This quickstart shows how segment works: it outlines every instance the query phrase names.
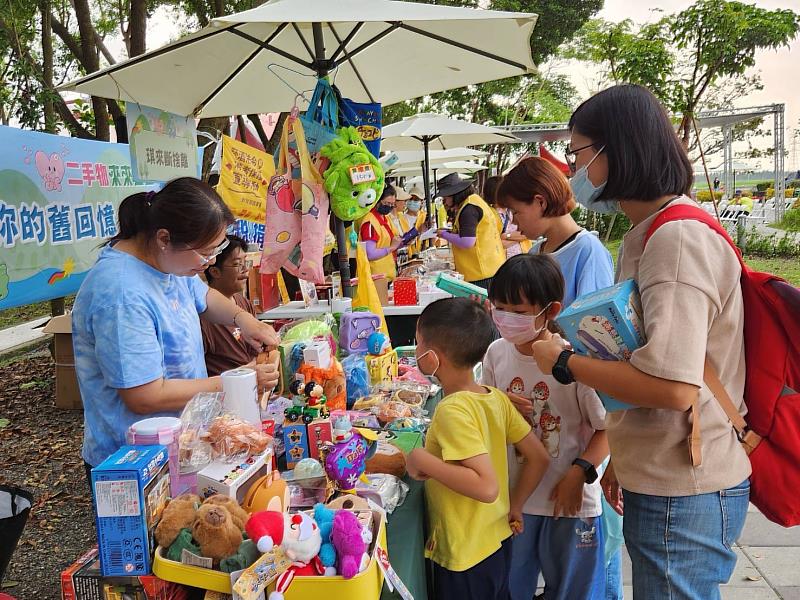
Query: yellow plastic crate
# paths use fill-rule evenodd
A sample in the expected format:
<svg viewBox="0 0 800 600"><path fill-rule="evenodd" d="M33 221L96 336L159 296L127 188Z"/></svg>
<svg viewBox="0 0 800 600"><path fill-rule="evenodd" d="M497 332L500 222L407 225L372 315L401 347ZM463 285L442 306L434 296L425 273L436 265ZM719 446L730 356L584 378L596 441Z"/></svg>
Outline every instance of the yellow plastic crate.
<svg viewBox="0 0 800 600"><path fill-rule="evenodd" d="M295 577L285 596L286 600L318 600L322 598L326 600L378 600L383 586L383 574L379 566L373 549L372 557L369 565L365 570L354 577L347 580L340 576L328 577ZM160 546L156 551L153 567L154 574L164 580L227 594L233 593L229 574L205 568L187 565L166 559ZM385 521L379 511L373 511L374 531L377 531L377 545L384 549L387 548ZM274 590L274 585L267 589L267 595Z"/></svg>

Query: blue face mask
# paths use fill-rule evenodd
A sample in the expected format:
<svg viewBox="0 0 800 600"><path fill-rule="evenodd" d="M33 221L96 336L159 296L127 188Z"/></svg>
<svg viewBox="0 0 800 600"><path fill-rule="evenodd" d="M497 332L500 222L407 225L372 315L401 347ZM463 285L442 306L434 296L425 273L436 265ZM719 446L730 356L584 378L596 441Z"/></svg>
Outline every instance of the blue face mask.
<svg viewBox="0 0 800 600"><path fill-rule="evenodd" d="M570 180L570 186L577 203L592 211L605 214L613 214L620 211L618 200L596 200L602 193L608 183L606 181L599 186L594 186L588 175L588 168L597 157L603 151L604 145L588 163L577 170Z"/></svg>
<svg viewBox="0 0 800 600"><path fill-rule="evenodd" d="M421 202L419 201L408 201L406 204L406 208L410 211L416 213L417 211L418 213L421 208Z"/></svg>

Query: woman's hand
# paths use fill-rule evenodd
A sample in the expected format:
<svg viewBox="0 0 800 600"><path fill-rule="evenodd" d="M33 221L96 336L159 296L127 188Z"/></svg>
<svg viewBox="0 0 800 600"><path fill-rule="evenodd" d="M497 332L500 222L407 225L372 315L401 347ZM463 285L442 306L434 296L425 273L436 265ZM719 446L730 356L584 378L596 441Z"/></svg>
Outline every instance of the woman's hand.
<svg viewBox="0 0 800 600"><path fill-rule="evenodd" d="M269 325L260 321L251 314L244 312L239 312L235 318L235 322L239 327L242 335L246 342L256 349L260 351L265 348L270 350L278 346L280 340L274 329Z"/></svg>
<svg viewBox="0 0 800 600"><path fill-rule="evenodd" d="M586 480L584 472L580 467L573 465L556 485L550 495L550 499L554 502L553 517L557 519L561 516L566 517L574 517L579 513L582 506L584 485Z"/></svg>
<svg viewBox="0 0 800 600"><path fill-rule="evenodd" d="M402 245L402 238L398 237L399 236L394 236L390 244L389 249L393 252L400 248Z"/></svg>
<svg viewBox="0 0 800 600"><path fill-rule="evenodd" d="M610 461L601 479L601 484L606 500L613 510L623 516L624 508L624 498L622 489L616 477L613 465Z"/></svg>
<svg viewBox="0 0 800 600"><path fill-rule="evenodd" d="M267 363L258 364L253 367L256 372L257 378L258 389L260 392L273 390L277 385L280 377L278 368L275 364Z"/></svg>
<svg viewBox="0 0 800 600"><path fill-rule="evenodd" d="M533 355L541 372L547 375L551 375L553 367L564 348L564 342L559 336L555 336L546 329L542 334L542 338L532 343Z"/></svg>

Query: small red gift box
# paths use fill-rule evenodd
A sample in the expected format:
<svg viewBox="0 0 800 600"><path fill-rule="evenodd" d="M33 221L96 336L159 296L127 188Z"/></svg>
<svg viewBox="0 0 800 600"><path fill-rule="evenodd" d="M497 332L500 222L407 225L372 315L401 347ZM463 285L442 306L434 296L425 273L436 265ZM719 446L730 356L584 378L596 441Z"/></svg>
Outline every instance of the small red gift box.
<svg viewBox="0 0 800 600"><path fill-rule="evenodd" d="M403 277L394 279L394 306L400 306L417 305L417 283L416 279L408 277Z"/></svg>

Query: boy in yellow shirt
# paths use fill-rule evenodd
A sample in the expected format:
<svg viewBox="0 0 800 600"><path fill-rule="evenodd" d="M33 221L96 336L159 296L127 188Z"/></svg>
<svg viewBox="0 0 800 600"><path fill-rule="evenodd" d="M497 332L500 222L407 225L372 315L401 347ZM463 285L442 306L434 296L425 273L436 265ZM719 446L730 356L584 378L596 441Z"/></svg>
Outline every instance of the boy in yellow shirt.
<svg viewBox="0 0 800 600"><path fill-rule="evenodd" d="M425 480L431 533L426 546L426 556L434 562L434 599L439 600L508 600L512 531L521 532L523 504L535 489L547 468L550 456L505 394L496 389L480 385L474 381L473 368L481 360L493 338L492 320L480 305L467 298L447 298L428 305L419 317L417 328L417 363L422 372L440 380L446 395L435 411L427 437L425 449L414 449L407 457L408 473L417 480ZM507 444L513 444L525 460L516 488L509 494Z"/></svg>

